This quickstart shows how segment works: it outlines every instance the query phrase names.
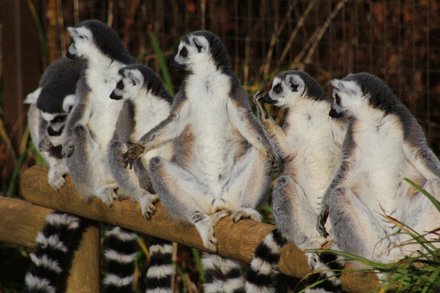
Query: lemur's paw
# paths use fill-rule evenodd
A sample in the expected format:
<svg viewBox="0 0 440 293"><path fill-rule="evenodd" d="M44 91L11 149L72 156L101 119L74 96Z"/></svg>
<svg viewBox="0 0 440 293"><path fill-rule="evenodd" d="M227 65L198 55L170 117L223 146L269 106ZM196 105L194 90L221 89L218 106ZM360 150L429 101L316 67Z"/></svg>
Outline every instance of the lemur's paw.
<svg viewBox="0 0 440 293"><path fill-rule="evenodd" d="M212 226L210 219L206 218L195 224L197 230L198 230L199 234L204 246L209 250L215 252L217 251L217 244L218 242L214 235L213 224Z"/></svg>
<svg viewBox="0 0 440 293"><path fill-rule="evenodd" d="M73 154L74 150L74 144L72 139L68 137L62 146L62 153L63 157L69 157Z"/></svg>
<svg viewBox="0 0 440 293"><path fill-rule="evenodd" d="M43 136L45 137L39 142L38 148L40 151L49 152L53 145L49 140L47 136Z"/></svg>
<svg viewBox="0 0 440 293"><path fill-rule="evenodd" d="M319 215L318 216L318 220L316 226L316 228L318 232L322 237L327 238L329 235L325 227L325 225L327 221L329 213L329 208L328 206L324 206L321 210Z"/></svg>
<svg viewBox="0 0 440 293"><path fill-rule="evenodd" d="M55 172L53 173L49 172L48 177L48 181L51 187L57 191L63 187L65 183L65 180L62 174L56 173Z"/></svg>
<svg viewBox="0 0 440 293"><path fill-rule="evenodd" d="M113 203L117 196L113 188L106 188L99 192L98 191L97 195L108 207L112 206Z"/></svg>
<svg viewBox="0 0 440 293"><path fill-rule="evenodd" d="M126 169L128 165L131 170L135 160L143 153L144 153L145 149L141 144L128 142L127 145L127 150L126 152L122 154L122 156L124 163Z"/></svg>
<svg viewBox="0 0 440 293"><path fill-rule="evenodd" d="M156 212L156 208L155 204L159 201L159 197L155 194L146 194L140 198L139 201L141 208L142 215L148 220L150 220L155 213Z"/></svg>
<svg viewBox="0 0 440 293"><path fill-rule="evenodd" d="M212 212L215 213L219 212L223 210L227 210L228 208L225 201L224 200L220 198L221 199L215 199L212 205Z"/></svg>
<svg viewBox="0 0 440 293"><path fill-rule="evenodd" d="M225 217L229 215L231 213L227 210L221 210L209 216L211 220L212 225L215 226L218 222L220 220Z"/></svg>
<svg viewBox="0 0 440 293"><path fill-rule="evenodd" d="M231 217L233 222L236 223L243 219L252 219L256 221L261 222L261 216L255 209L247 208L240 208L232 213Z"/></svg>

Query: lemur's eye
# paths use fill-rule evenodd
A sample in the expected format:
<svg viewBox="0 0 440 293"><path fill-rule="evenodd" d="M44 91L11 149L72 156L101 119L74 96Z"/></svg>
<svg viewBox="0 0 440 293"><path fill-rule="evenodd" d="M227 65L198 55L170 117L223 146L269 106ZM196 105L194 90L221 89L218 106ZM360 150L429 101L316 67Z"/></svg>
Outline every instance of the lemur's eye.
<svg viewBox="0 0 440 293"><path fill-rule="evenodd" d="M117 84L117 86L116 87L121 90L124 88L124 85L122 80L120 80Z"/></svg>
<svg viewBox="0 0 440 293"><path fill-rule="evenodd" d="M277 94L281 93L282 92L282 88L281 84L277 84L277 85L273 87L273 92Z"/></svg>
<svg viewBox="0 0 440 293"><path fill-rule="evenodd" d="M188 51L186 47L184 47L180 50L179 54L181 57L186 58L188 54Z"/></svg>
<svg viewBox="0 0 440 293"><path fill-rule="evenodd" d="M87 36L83 35L79 35L79 37L78 35L79 39L86 40L88 39Z"/></svg>
<svg viewBox="0 0 440 293"><path fill-rule="evenodd" d="M336 104L341 104L341 100L340 96L336 93L334 93L334 97Z"/></svg>

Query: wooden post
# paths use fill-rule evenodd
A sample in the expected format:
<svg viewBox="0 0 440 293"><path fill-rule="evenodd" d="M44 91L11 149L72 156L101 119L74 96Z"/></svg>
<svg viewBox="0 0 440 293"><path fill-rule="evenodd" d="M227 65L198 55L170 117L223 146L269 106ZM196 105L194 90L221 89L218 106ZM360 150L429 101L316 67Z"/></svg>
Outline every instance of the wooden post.
<svg viewBox="0 0 440 293"><path fill-rule="evenodd" d="M137 204L129 200L116 201L110 209L98 199L94 199L87 203L81 200L71 180L67 176L66 185L56 193L47 183L47 169L40 166L35 166L22 173L21 193L24 198L36 204L82 216L91 219L120 226L138 232L205 250L198 234L193 226L184 224L172 218L159 202L157 210L152 220L148 221L143 217ZM250 263L256 247L268 233L273 230L275 226L248 220L243 220L236 224L232 223L231 218L227 217L218 222L215 228L215 235L219 241L218 248L219 255ZM301 279L310 271L308 267L304 253L292 244L288 244L282 249L279 267L281 272ZM354 278L351 272L343 277L343 289L348 288L350 292L367 292L377 288L377 282L373 274L360 275L356 274ZM345 284L346 280L350 284Z"/></svg>
<svg viewBox="0 0 440 293"><path fill-rule="evenodd" d="M69 293L78 293L76 292L91 293L100 292L100 245L99 228L97 223L86 228L83 234L80 244L73 257L71 269L67 281L67 287L66 292Z"/></svg>
<svg viewBox="0 0 440 293"><path fill-rule="evenodd" d="M34 248L36 236L43 228L47 215L54 211L52 209L44 208L22 200L8 198L0 196L0 236L0 242L4 242L27 247ZM99 253L100 245L99 229L97 224L92 224L86 228L83 234L78 248L74 254L71 267L67 281L66 293L74 293L78 292L91 293L100 292L100 251Z"/></svg>

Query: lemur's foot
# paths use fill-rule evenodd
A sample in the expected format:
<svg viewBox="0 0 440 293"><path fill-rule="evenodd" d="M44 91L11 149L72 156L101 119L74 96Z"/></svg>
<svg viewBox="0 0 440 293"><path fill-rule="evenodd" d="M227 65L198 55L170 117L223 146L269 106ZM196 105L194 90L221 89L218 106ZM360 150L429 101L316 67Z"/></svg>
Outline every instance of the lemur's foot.
<svg viewBox="0 0 440 293"><path fill-rule="evenodd" d="M325 225L327 221L329 213L329 208L328 206L324 206L321 210L320 214L318 216L317 227L316 227L319 233L322 237L327 238L329 235L325 227Z"/></svg>
<svg viewBox="0 0 440 293"><path fill-rule="evenodd" d="M196 223L195 226L198 231L204 245L208 250L215 252L217 251L217 247L218 241L214 235L214 227L220 219L228 215L230 212L224 210L209 216L205 217Z"/></svg>
<svg viewBox="0 0 440 293"><path fill-rule="evenodd" d="M65 182L65 180L63 176L64 174L57 171L58 170L54 170L50 169L48 175L48 181L52 188L58 191L58 190L64 186Z"/></svg>
<svg viewBox="0 0 440 293"><path fill-rule="evenodd" d="M148 220L151 220L152 216L156 213L156 208L155 204L159 201L159 197L155 194L151 194L147 193L139 199L139 203L141 207L141 211L143 216Z"/></svg>
<svg viewBox="0 0 440 293"><path fill-rule="evenodd" d="M249 208L240 208L232 213L231 217L233 222L236 223L243 219L252 219L256 221L261 222L261 216L255 209Z"/></svg>
<svg viewBox="0 0 440 293"><path fill-rule="evenodd" d="M111 207L114 201L117 197L117 195L114 190L114 189L109 187L105 187L99 192L97 192L97 196L108 206Z"/></svg>

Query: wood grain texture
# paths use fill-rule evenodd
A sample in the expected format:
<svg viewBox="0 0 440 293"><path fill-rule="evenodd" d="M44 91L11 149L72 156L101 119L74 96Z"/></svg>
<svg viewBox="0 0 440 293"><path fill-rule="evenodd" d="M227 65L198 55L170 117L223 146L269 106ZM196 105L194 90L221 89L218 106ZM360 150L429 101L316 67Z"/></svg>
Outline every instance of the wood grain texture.
<svg viewBox="0 0 440 293"><path fill-rule="evenodd" d="M137 204L129 200L117 201L110 208L97 199L93 199L89 202L83 201L79 196L70 178L66 178L66 185L56 193L47 183L47 169L38 165L26 170L21 178L21 194L27 200L37 205L74 214L98 221L120 226L138 232L205 250L197 232L191 225L185 224L173 218L159 202L157 206L157 211L152 220L148 221L143 217ZM230 218L226 217L218 222L215 228L215 235L218 240L218 254L248 263L251 261L255 248L275 226L256 222L252 220L243 220L235 225ZM280 271L288 275L301 278L310 272L303 252L291 243L283 248L279 265ZM351 273L343 278L349 282L348 286L344 285L352 292L365 292L377 286L377 281L370 274L365 278L359 278Z"/></svg>
<svg viewBox="0 0 440 293"><path fill-rule="evenodd" d="M93 293L100 292L100 238L98 224L94 224L87 227L84 232L78 248L75 252L67 281L66 293L75 293L79 292L88 293Z"/></svg>
<svg viewBox="0 0 440 293"><path fill-rule="evenodd" d="M35 205L29 202L17 199L13 199L0 196L0 242L4 242L31 248L35 248L35 240L38 232L42 230L45 222L46 216L55 210ZM78 247L73 256L69 275L67 280L66 293L73 293L80 292L89 293L100 292L100 255L99 251L100 247L100 243L99 230L97 224L91 224L85 229Z"/></svg>

